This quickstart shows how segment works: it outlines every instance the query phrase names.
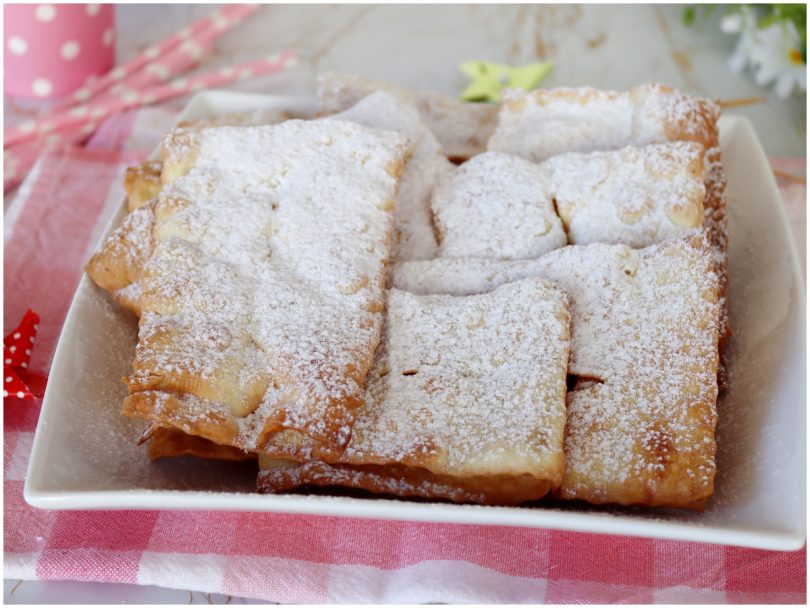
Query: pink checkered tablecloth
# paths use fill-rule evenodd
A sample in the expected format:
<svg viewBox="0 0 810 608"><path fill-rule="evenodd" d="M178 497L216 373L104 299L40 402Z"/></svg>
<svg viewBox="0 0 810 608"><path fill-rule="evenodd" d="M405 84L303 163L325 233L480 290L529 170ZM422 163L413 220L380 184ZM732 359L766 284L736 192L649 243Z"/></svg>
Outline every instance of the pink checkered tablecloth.
<svg viewBox="0 0 810 608"><path fill-rule="evenodd" d="M22 495L26 467L39 412L39 403L9 398L4 401L4 577L15 579L72 580L149 584L259 598L278 602L675 603L806 603L806 550L784 553L712 545L516 528L400 522L294 515L208 512L113 511L44 511L27 506ZM59 331L84 264L104 224L124 196L119 182L124 164L143 158L173 117L170 112L153 109L130 113L109 120L86 148L51 152L40 160L5 215L5 327L14 327L29 306L42 316L30 369L47 373ZM801 250L804 246L805 190L801 182L786 180L783 193ZM804 161L782 161L779 169L804 177Z"/></svg>

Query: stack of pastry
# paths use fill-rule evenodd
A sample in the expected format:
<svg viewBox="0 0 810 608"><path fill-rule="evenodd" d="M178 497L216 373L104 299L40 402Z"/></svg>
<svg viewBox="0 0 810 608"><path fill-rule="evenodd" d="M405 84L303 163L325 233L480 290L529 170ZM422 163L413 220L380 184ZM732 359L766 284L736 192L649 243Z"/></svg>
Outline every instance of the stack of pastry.
<svg viewBox="0 0 810 608"><path fill-rule="evenodd" d="M549 495L594 503L700 508L713 491L716 408L723 338L728 334L724 301L726 267L725 188L718 144L717 105L655 84L624 93L571 89L507 93L501 106L462 103L434 94L415 93L354 77L327 75L319 81L319 118L303 121L272 113L181 125L165 137L161 159L133 168L126 175L130 214L87 264L93 280L139 317L139 338L122 413L148 421L142 439L152 458L184 455L259 462L258 490L268 492L344 487L391 496L513 506Z"/></svg>

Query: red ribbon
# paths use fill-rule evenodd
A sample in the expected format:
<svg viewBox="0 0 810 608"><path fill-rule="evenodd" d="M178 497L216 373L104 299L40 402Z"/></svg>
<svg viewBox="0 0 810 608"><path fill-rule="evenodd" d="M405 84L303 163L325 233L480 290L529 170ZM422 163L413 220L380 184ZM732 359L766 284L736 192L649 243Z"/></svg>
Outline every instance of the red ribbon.
<svg viewBox="0 0 810 608"><path fill-rule="evenodd" d="M18 327L16 328L4 338L4 387L3 396L24 399L40 398L43 394L47 379L27 371L30 360L39 321L39 316L33 311L29 309L23 317Z"/></svg>

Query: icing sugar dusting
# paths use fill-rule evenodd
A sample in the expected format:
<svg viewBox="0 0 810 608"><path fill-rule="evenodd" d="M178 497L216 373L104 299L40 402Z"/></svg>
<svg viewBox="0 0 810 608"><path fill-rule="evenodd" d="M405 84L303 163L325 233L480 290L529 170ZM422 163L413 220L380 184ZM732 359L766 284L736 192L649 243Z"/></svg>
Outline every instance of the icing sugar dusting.
<svg viewBox="0 0 810 608"><path fill-rule="evenodd" d="M533 258L565 245L597 242L626 244L636 247L644 247L700 227L704 221L703 203L705 198L703 146L690 142L674 142L647 146L629 146L615 151L561 154L537 164L507 154L488 152L475 157L442 179L433 194L432 205L442 240L439 254L443 257L481 257L505 259Z"/></svg>
<svg viewBox="0 0 810 608"><path fill-rule="evenodd" d="M152 228L154 220L154 205L150 203L129 213L122 222L101 245L88 262L86 270L95 283L106 290L113 292L127 287L138 280L153 248Z"/></svg>
<svg viewBox="0 0 810 608"><path fill-rule="evenodd" d="M707 147L711 147L712 131L716 135L715 123L719 110L715 104L707 100L690 97L661 85L652 84L635 87L627 92L602 91L588 87L538 90L527 93L517 90L505 90L496 129L488 143L488 149L517 155L536 162L567 152L585 152L614 149L630 145L643 145L676 140L695 141Z"/></svg>
<svg viewBox="0 0 810 608"><path fill-rule="evenodd" d="M377 91L383 91L399 97L417 107L425 123L450 158L464 160L484 151L488 140L494 129L499 107L490 104L465 102L436 93L426 92L415 92L397 87L386 82L376 81L353 75L326 73L318 78L317 96L319 103L319 114L324 115L346 110L365 97Z"/></svg>
<svg viewBox="0 0 810 608"><path fill-rule="evenodd" d="M154 220L154 208L153 204L148 204L131 212L125 217L121 226L114 231L105 245L106 250L104 254L112 257L121 259L128 270L126 278L128 284L135 281L140 274L152 251L153 244L152 231Z"/></svg>
<svg viewBox="0 0 810 608"><path fill-rule="evenodd" d="M403 98L385 91L379 91L369 95L347 110L331 117L372 127L395 131L407 137L413 143L413 152L403 172L396 201L395 222L398 233L398 239L394 247L394 260L430 259L436 256L437 246L430 207L430 196L438 179L454 168L446 158L439 143L422 121L417 110Z"/></svg>
<svg viewBox="0 0 810 608"><path fill-rule="evenodd" d="M400 136L340 121L291 121L270 127L222 127L169 135L164 146L167 164L189 165L187 172L163 188L158 205L155 233L159 242L142 278L144 310L130 390L185 390L202 400L223 401L242 428L238 447L252 448L264 420L280 420L283 426L302 429L330 443L346 442L352 411L362 400L361 386L378 341L382 322L383 270L390 251L393 199L407 144Z"/></svg>
<svg viewBox="0 0 810 608"><path fill-rule="evenodd" d="M668 504L681 504L710 495L714 473L714 436L719 303L717 277L712 267L710 250L705 238L691 236L637 251L621 245L570 246L530 261L501 262L479 259L441 259L397 265L393 274L393 286L418 293L445 293L457 295L480 293L527 276L538 276L561 285L571 301L572 335L569 373L587 380L569 393L566 438L566 474L561 493L567 497L580 497L599 502L641 502L647 500Z"/></svg>
<svg viewBox="0 0 810 608"><path fill-rule="evenodd" d="M433 193L432 206L441 238L440 256L445 257L475 256L508 259L532 258L565 245L567 241L562 225L554 210L548 170L517 157L489 151L475 157L441 179Z"/></svg>
<svg viewBox="0 0 810 608"><path fill-rule="evenodd" d="M538 165L550 174L551 193L572 244L607 243L620 243L636 247L643 247L677 236L703 225L705 200L703 146L690 142L674 142L640 147L629 146L616 151L560 154Z"/></svg>
<svg viewBox="0 0 810 608"><path fill-rule="evenodd" d="M724 300L727 281L727 228L725 186L718 132L719 105L711 100L693 97L659 84L645 84L624 92L602 91L588 87L539 90L528 93L515 90L505 91L496 129L489 141L488 149L514 154L536 162L562 153L618 149L630 145L645 145L676 141L701 143L705 150L705 175L704 226L708 229L721 291L720 332L725 337L729 334L728 315ZM721 363L721 383L725 381Z"/></svg>
<svg viewBox="0 0 810 608"><path fill-rule="evenodd" d="M568 356L568 316L566 298L554 285L532 278L505 286L489 294L462 297L446 296L419 296L395 289L389 291L385 337L369 377L365 406L358 411L351 440L340 462L352 464L397 463L423 467L431 472L452 475L529 474L538 478L558 481L562 470L562 440L565 421L565 373Z"/></svg>

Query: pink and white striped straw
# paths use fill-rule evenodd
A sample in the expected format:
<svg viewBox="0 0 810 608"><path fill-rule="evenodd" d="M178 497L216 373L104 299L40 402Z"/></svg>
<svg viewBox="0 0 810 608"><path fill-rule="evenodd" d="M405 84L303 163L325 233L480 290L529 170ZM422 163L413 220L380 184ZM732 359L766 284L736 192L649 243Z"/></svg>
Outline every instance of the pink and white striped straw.
<svg viewBox="0 0 810 608"><path fill-rule="evenodd" d="M115 68L100 78L94 80L78 90L65 101L55 106L54 110L62 110L78 103L84 103L94 98L107 89L137 73L146 65L178 47L192 49L200 44L194 41L202 37L212 41L226 32L255 12L260 7L256 5L236 4L226 6L184 28L172 36L155 45L149 47L143 52L128 62ZM187 53L193 58L196 53Z"/></svg>
<svg viewBox="0 0 810 608"><path fill-rule="evenodd" d="M128 78L119 82L105 91L94 100L94 104L100 100L108 101L110 97L122 94L127 91L139 91L168 80L191 69L205 56L209 53L215 42L222 34L222 30L214 27L212 22L211 27L202 29L196 34L162 56L149 63L145 68L133 74Z"/></svg>
<svg viewBox="0 0 810 608"><path fill-rule="evenodd" d="M78 106L39 123L23 123L6 131L5 135L6 147L17 144L47 134L90 123L97 123L114 113L166 100L206 88L221 86L239 80L262 74L278 71L293 65L297 59L293 52L286 51L282 53L245 63L156 85L143 91L126 90L120 94L94 104Z"/></svg>
<svg viewBox="0 0 810 608"><path fill-rule="evenodd" d="M87 106L80 106L51 119L47 122L33 127L32 133L25 123L8 131L7 135L15 136L15 143L4 150L4 157L6 169L4 177L4 191L14 185L31 168L43 146L40 140L34 138L45 137L45 147L74 143L82 140L95 130L99 123L113 114L141 106L164 101L204 89L227 85L232 82L282 70L294 66L298 59L293 52L287 51L249 62L159 84L142 91L126 90L120 94Z"/></svg>

